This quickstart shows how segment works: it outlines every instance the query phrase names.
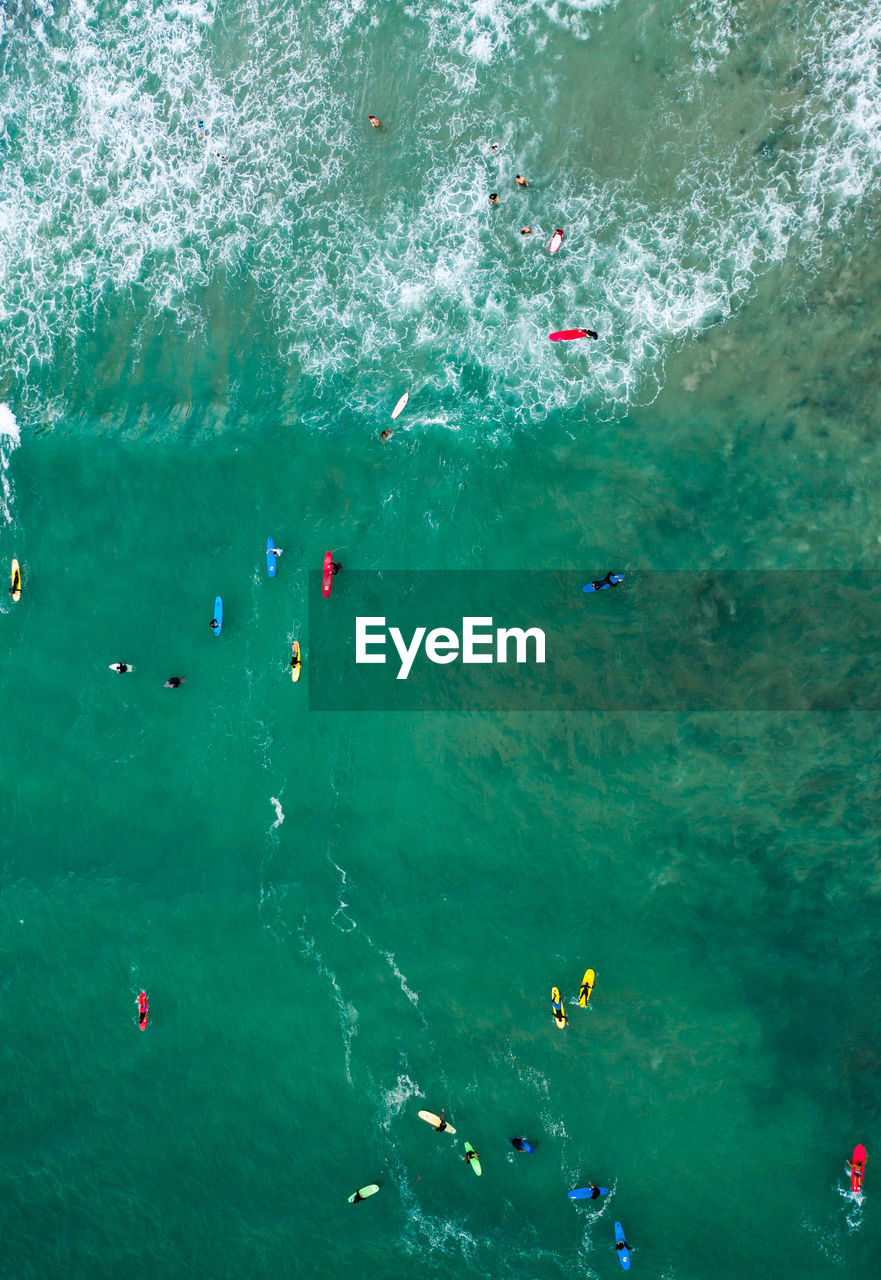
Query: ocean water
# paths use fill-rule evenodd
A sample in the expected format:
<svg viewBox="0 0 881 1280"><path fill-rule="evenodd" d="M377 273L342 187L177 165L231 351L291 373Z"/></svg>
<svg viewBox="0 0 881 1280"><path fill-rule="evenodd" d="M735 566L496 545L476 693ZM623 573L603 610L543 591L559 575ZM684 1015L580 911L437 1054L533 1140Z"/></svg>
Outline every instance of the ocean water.
<svg viewBox="0 0 881 1280"><path fill-rule="evenodd" d="M873 1158L880 1144L879 739L875 715L841 713L319 712L311 708L310 616L345 597L347 570L623 570L632 600L646 571L881 569L880 4L696 0L504 0L145 6L42 1L0 10L0 558L22 562L22 601L1 597L0 1097L0 1274L11 1277L474 1276L544 1280L617 1275L612 1222L624 1223L636 1273L668 1280L876 1276L881 1255ZM571 1003L587 966L598 971L592 1006L553 1026L550 986ZM844 1161L858 1141L869 1151L864 1199L851 1199ZM331 547L344 567L325 603L310 577ZM597 1208L573 1205L565 1192L590 1180L612 1189ZM444 1107L457 1136L435 1135L415 1113ZM551 345L549 331L582 325L599 341ZM285 551L270 582L262 552L269 533ZM304 679L289 681L291 639L304 649ZM222 637L208 630L216 593L226 602ZM463 1139L480 1150L480 1180L462 1163ZM150 1027L137 1031L136 996L150 992ZM381 1193L354 1207L347 1195L374 1180ZM512 1152L514 1133L536 1142L535 1157ZM554 228L566 230L559 255L545 252ZM601 658L584 653L586 685Z"/></svg>

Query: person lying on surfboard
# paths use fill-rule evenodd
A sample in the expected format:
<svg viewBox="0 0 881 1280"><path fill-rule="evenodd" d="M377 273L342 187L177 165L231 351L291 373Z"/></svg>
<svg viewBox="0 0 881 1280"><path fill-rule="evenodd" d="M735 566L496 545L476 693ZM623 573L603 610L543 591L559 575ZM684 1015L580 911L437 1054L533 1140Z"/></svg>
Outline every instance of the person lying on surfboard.
<svg viewBox="0 0 881 1280"><path fill-rule="evenodd" d="M594 581L591 584L596 592L607 586L612 587L619 585L623 580L623 576L608 572L603 579Z"/></svg>
<svg viewBox="0 0 881 1280"><path fill-rule="evenodd" d="M445 1122L444 1113L445 1109L442 1108L440 1119L440 1123L436 1127L436 1131L441 1132L446 1130L448 1126L446 1120Z"/></svg>
<svg viewBox="0 0 881 1280"><path fill-rule="evenodd" d="M470 1164L473 1160L477 1159L478 1154L475 1150L471 1150L467 1152L463 1158L465 1162Z"/></svg>

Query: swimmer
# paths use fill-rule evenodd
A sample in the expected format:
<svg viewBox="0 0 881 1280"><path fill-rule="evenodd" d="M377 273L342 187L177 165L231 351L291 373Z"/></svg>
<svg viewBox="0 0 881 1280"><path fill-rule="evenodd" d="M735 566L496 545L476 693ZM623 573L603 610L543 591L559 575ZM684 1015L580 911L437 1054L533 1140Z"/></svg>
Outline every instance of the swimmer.
<svg viewBox="0 0 881 1280"><path fill-rule="evenodd" d="M217 619L212 618L210 625L212 631L216 632L219 625Z"/></svg>
<svg viewBox="0 0 881 1280"><path fill-rule="evenodd" d="M492 205L498 203L499 198L497 193L491 193L489 196L489 201Z"/></svg>
<svg viewBox="0 0 881 1280"><path fill-rule="evenodd" d="M499 150L499 144L493 143L490 147L490 153L497 153Z"/></svg>
<svg viewBox="0 0 881 1280"><path fill-rule="evenodd" d="M384 429L381 433L381 440L384 444L391 438L392 432L388 429Z"/></svg>
<svg viewBox="0 0 881 1280"><path fill-rule="evenodd" d="M380 128L381 126L380 121L372 114L367 117L373 128Z"/></svg>
<svg viewBox="0 0 881 1280"><path fill-rule="evenodd" d="M186 677L171 676L164 684L163 688L178 688L181 684L185 682Z"/></svg>
<svg viewBox="0 0 881 1280"><path fill-rule="evenodd" d="M530 186L526 178L519 175L515 175L515 181L518 188L526 187Z"/></svg>
<svg viewBox="0 0 881 1280"><path fill-rule="evenodd" d="M532 234L532 229L528 226L522 226L520 233L523 236L527 236Z"/></svg>
<svg viewBox="0 0 881 1280"><path fill-rule="evenodd" d="M283 549L272 547L272 553L277 560L283 553Z"/></svg>
<svg viewBox="0 0 881 1280"><path fill-rule="evenodd" d="M204 139L205 135L204 128L204 122L200 119L197 123L198 131L198 135L200 139Z"/></svg>
<svg viewBox="0 0 881 1280"><path fill-rule="evenodd" d="M120 661L110 665L110 669L120 674L129 672L133 669L129 665Z"/></svg>
<svg viewBox="0 0 881 1280"><path fill-rule="evenodd" d="M336 576L340 571L342 567L341 563L336 562L332 562L332 570L333 576Z"/></svg>
<svg viewBox="0 0 881 1280"><path fill-rule="evenodd" d="M218 152L214 154L219 161L226 162L226 156Z"/></svg>

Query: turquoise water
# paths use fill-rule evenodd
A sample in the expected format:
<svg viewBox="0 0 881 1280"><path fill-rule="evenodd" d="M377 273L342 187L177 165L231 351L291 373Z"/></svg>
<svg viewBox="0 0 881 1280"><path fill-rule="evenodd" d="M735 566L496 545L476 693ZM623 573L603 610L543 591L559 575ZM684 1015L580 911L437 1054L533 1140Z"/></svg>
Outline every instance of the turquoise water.
<svg viewBox="0 0 881 1280"><path fill-rule="evenodd" d="M879 569L879 189L878 4L657 3L349 3L337 7L38 4L0 16L0 556L23 564L22 601L0 600L3 850L0 877L3 1274L16 1277L303 1276L616 1276L612 1222L624 1223L636 1273L667 1279L876 1275L881 1237L874 1212L881 1032L877 951L879 747L875 716L854 714L320 713L310 710L310 615L345 598L347 570L624 570L634 592L646 570ZM592 1007L554 1028L549 988L574 1001L586 966L598 971ZM869 1149L864 1201L850 1199L844 1161L858 1141ZM331 547L345 566L325 607L309 579ZM591 1180L612 1188L598 1209L571 1205L565 1191ZM548 344L547 332L579 324L599 330L596 344ZM415 1115L444 1107L458 1135L434 1135ZM304 646L304 679L292 686L287 665L292 637ZM268 533L285 552L270 583L262 553ZM405 388L411 399L384 446L378 437ZM535 1157L516 1156L506 1140L519 1132L538 1144ZM461 1163L463 1139L480 1150L480 1180ZM226 601L223 636L208 630L216 593ZM136 996L150 992L150 1028L137 1032ZM353 1208L347 1195L374 1180L381 1194ZM567 233L555 259L545 249L555 226Z"/></svg>

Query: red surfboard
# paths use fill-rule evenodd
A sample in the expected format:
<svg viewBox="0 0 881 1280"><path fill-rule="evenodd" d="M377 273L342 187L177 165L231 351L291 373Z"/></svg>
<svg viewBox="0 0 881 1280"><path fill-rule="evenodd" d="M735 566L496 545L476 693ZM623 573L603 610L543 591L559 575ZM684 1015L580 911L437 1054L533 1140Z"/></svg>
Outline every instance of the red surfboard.
<svg viewBox="0 0 881 1280"><path fill-rule="evenodd" d="M853 1153L851 1165L851 1181L852 1191L856 1193L861 1192L862 1183L865 1169L866 1155L865 1147L859 1143L855 1148Z"/></svg>
<svg viewBox="0 0 881 1280"><path fill-rule="evenodd" d="M568 341L581 338L588 336L588 331L581 329L568 329L570 330L557 331L548 335L551 341Z"/></svg>
<svg viewBox="0 0 881 1280"><path fill-rule="evenodd" d="M332 552L328 551L324 559L323 572L322 593L325 598L329 597L331 593L333 577L333 563Z"/></svg>
<svg viewBox="0 0 881 1280"><path fill-rule="evenodd" d="M139 994L138 999L138 1022L140 1030L146 1030L148 1022L149 1009L146 992L142 990Z"/></svg>
<svg viewBox="0 0 881 1280"><path fill-rule="evenodd" d="M562 244L564 233L562 229L556 229L549 244L549 253L556 254Z"/></svg>

